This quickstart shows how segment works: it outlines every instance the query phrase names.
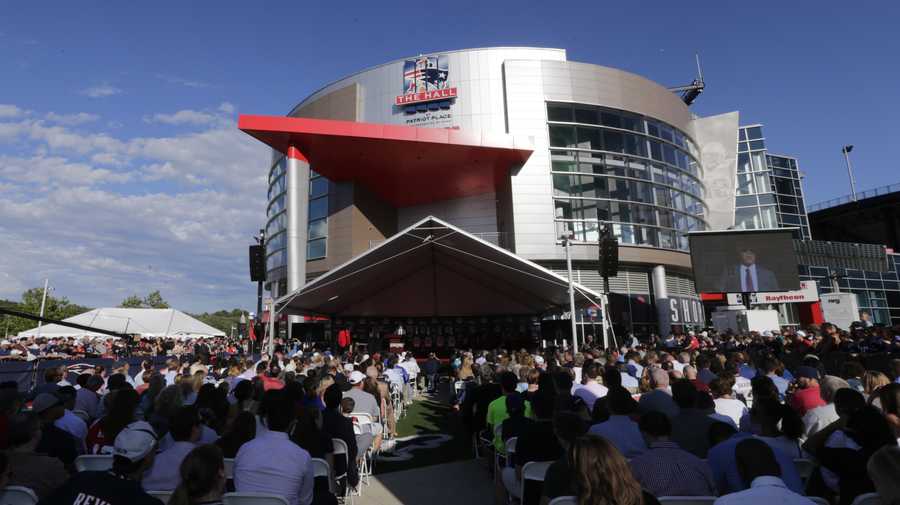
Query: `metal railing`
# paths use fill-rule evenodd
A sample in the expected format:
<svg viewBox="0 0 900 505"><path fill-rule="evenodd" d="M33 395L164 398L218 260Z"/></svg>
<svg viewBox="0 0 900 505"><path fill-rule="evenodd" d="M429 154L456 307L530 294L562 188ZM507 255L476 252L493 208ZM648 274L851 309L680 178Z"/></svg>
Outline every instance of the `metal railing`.
<svg viewBox="0 0 900 505"><path fill-rule="evenodd" d="M507 250L511 250L511 237L509 232L482 232L478 233L469 233L472 235L482 240ZM385 238L380 240L369 240L369 250L385 242Z"/></svg>
<svg viewBox="0 0 900 505"><path fill-rule="evenodd" d="M895 192L900 191L900 183L891 184L856 193L856 199L857 201L872 197L884 195ZM853 196L849 194L840 197L820 202L807 206L807 213L808 213L845 204L853 201Z"/></svg>

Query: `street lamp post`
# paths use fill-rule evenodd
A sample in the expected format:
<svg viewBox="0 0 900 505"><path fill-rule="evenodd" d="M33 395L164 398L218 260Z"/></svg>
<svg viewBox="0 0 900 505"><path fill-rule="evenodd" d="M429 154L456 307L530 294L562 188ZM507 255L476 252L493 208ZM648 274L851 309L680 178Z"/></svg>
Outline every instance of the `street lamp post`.
<svg viewBox="0 0 900 505"><path fill-rule="evenodd" d="M577 331L577 327L574 297L574 290L572 269L571 254L570 250L571 246L571 238L568 236L561 237L563 247L565 248L568 277L568 288L570 309L570 313L572 336L572 350L573 356L578 353Z"/></svg>
<svg viewBox="0 0 900 505"><path fill-rule="evenodd" d="M845 145L842 149L846 164L850 182L851 191L851 195L852 201L857 202L857 197L854 178L852 170L852 166L849 158L849 154L852 150L854 146L852 145Z"/></svg>

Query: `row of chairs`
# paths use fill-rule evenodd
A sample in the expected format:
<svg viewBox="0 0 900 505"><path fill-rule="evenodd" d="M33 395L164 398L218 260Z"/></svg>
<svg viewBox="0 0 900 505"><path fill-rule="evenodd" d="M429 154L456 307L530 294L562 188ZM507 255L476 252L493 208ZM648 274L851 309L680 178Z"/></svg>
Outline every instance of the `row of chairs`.
<svg viewBox="0 0 900 505"><path fill-rule="evenodd" d="M662 505L712 505L718 497L710 496L686 497L674 496L669 497L659 497L658 500ZM852 505L881 505L881 501L878 493L869 493L858 496L852 503ZM549 501L549 505L577 505L577 498L573 496L562 496ZM818 505L830 505L826 499L819 497L811 497L806 497Z"/></svg>
<svg viewBox="0 0 900 505"><path fill-rule="evenodd" d="M524 496L525 483L530 480L543 482L551 462L530 462L523 465L520 496ZM712 505L718 497L712 496L686 497L675 496L657 498L661 504L670 505ZM794 460L802 480L805 486L815 467L815 463L807 459L798 458ZM866 493L855 498L851 505L882 505L878 493ZM505 454L495 456L495 463L499 471L501 458L509 458L514 455L516 446L517 438L513 437L507 441ZM577 498L570 496L552 499L549 505L577 505ZM818 505L829 505L828 501L821 497L808 496L806 497Z"/></svg>
<svg viewBox="0 0 900 505"><path fill-rule="evenodd" d="M289 505L283 497L277 495L256 493L237 492L225 494L222 501L227 505ZM112 455L83 455L76 458L75 464L77 471L102 471L109 470L112 466ZM346 473L339 476L334 476L328 462L319 458L312 458L314 478L327 478L329 489L332 493L336 493L336 481L346 479ZM11 497L33 493L27 488L10 487L1 492L10 494L0 494L0 502L4 505L15 505L33 503L28 501L16 501ZM348 455L346 443L342 440L334 439L335 455L343 455L345 462ZM234 479L234 460L226 457L224 466L227 479ZM147 492L167 504L172 493L168 491L151 491ZM36 497L33 502L37 503Z"/></svg>

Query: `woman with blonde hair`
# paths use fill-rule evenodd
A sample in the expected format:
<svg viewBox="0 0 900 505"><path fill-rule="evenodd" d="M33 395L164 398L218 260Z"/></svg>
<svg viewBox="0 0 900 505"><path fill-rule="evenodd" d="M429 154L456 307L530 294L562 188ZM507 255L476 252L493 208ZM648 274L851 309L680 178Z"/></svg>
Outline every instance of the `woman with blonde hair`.
<svg viewBox="0 0 900 505"><path fill-rule="evenodd" d="M588 435L580 437L570 446L567 457L569 466L572 470L574 496L576 496L578 505L658 505L656 498L641 489L639 482L635 479L626 458L608 441L601 437Z"/></svg>
<svg viewBox="0 0 900 505"><path fill-rule="evenodd" d="M473 366L473 361L470 355L466 355L463 360L457 375L457 379L463 381L474 377Z"/></svg>
<svg viewBox="0 0 900 505"><path fill-rule="evenodd" d="M880 408L880 403L878 400L878 389L890 383L890 380L883 372L870 370L864 373L862 379L863 393L870 402L877 403Z"/></svg>

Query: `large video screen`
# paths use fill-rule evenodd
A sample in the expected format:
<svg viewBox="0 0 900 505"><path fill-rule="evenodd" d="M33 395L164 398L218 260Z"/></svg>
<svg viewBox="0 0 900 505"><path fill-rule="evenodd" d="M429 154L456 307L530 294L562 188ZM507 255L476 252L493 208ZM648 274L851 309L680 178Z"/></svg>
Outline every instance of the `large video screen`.
<svg viewBox="0 0 900 505"><path fill-rule="evenodd" d="M697 291L708 293L776 292L799 289L798 267L791 230L748 230L743 231L703 232L689 234L689 240L694 277Z"/></svg>

